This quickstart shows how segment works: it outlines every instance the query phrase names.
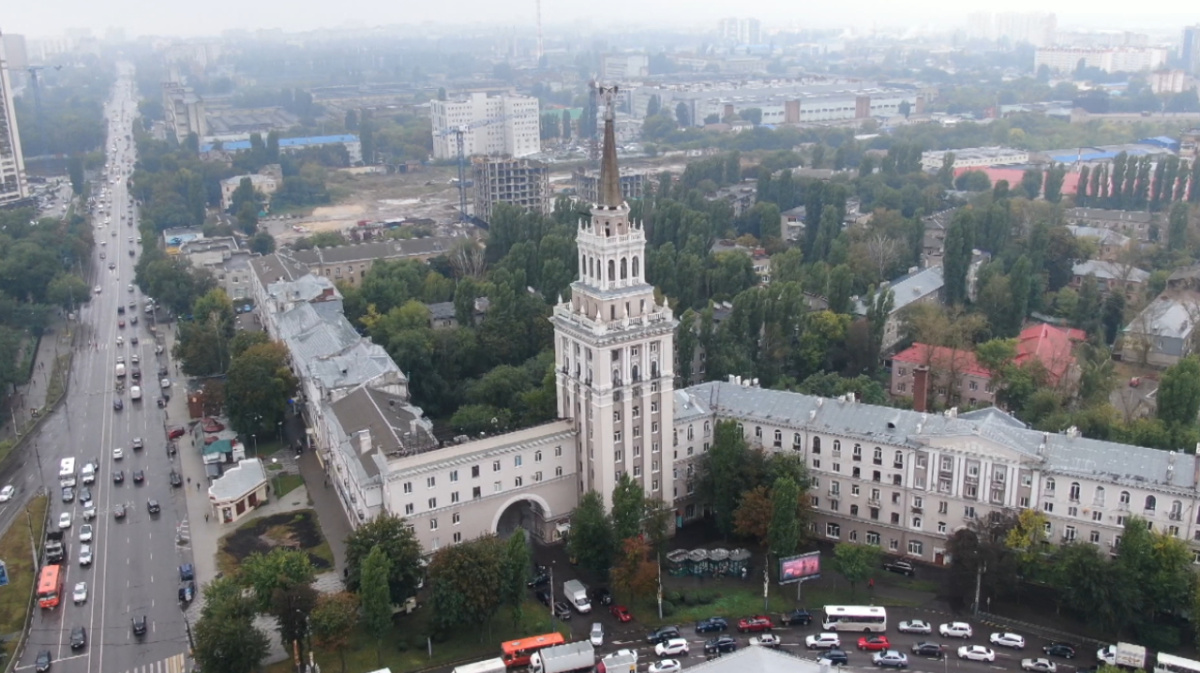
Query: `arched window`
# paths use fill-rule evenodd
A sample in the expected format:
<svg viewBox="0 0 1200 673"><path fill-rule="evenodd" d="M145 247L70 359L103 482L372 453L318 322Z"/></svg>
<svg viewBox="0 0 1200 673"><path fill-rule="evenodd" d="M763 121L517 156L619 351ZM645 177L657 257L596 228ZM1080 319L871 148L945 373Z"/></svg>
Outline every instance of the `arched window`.
<svg viewBox="0 0 1200 673"><path fill-rule="evenodd" d="M1101 507L1104 505L1105 497L1105 491L1103 487L1098 486L1095 490L1094 497L1094 506Z"/></svg>
<svg viewBox="0 0 1200 673"><path fill-rule="evenodd" d="M812 440L812 452L820 454L821 449L821 442L819 437L814 436Z"/></svg>
<svg viewBox="0 0 1200 673"><path fill-rule="evenodd" d="M1130 493L1127 491L1121 491L1119 498L1120 504L1128 505L1131 500Z"/></svg>
<svg viewBox="0 0 1200 673"><path fill-rule="evenodd" d="M903 451L896 450L894 456L894 468L903 468L904 460Z"/></svg>
<svg viewBox="0 0 1200 673"><path fill-rule="evenodd" d="M589 277L594 278L596 274L595 271L595 258L588 256L587 259L587 274Z"/></svg>
<svg viewBox="0 0 1200 673"><path fill-rule="evenodd" d="M1071 501L1076 502L1080 500L1080 494L1081 488L1079 482L1072 482L1070 486L1069 494L1069 498Z"/></svg>
<svg viewBox="0 0 1200 673"><path fill-rule="evenodd" d="M832 448L835 455L839 454L841 449L840 444L840 440L834 440Z"/></svg>
<svg viewBox="0 0 1200 673"><path fill-rule="evenodd" d="M694 430L692 425L689 425L687 429L687 438L689 441L694 439Z"/></svg>
<svg viewBox="0 0 1200 673"><path fill-rule="evenodd" d="M709 421L705 421L703 428L705 436L709 436L711 431L711 425Z"/></svg>
<svg viewBox="0 0 1200 673"><path fill-rule="evenodd" d="M627 259L623 257L620 261L620 278L624 280L628 278L627 271Z"/></svg>
<svg viewBox="0 0 1200 673"><path fill-rule="evenodd" d="M632 278L636 280L640 278L640 262L638 256L634 256L632 259L631 269L632 273L631 274Z"/></svg>
<svg viewBox="0 0 1200 673"><path fill-rule="evenodd" d="M1178 500L1174 500L1172 504L1170 512L1170 517L1173 519L1178 520L1181 518L1182 508L1182 503Z"/></svg>
<svg viewBox="0 0 1200 673"><path fill-rule="evenodd" d="M1053 493L1055 490L1055 482L1053 478L1047 478L1045 481L1045 491L1048 493Z"/></svg>
<svg viewBox="0 0 1200 673"><path fill-rule="evenodd" d="M615 280L616 269L616 265L614 260L608 260L608 278L610 281Z"/></svg>
<svg viewBox="0 0 1200 673"><path fill-rule="evenodd" d="M774 432L774 442L777 444L781 443L782 439L782 434L781 430L776 429Z"/></svg>
<svg viewBox="0 0 1200 673"><path fill-rule="evenodd" d="M1145 510L1150 511L1154 511L1156 508L1156 498L1152 495L1148 495L1145 500Z"/></svg>
<svg viewBox="0 0 1200 673"><path fill-rule="evenodd" d="M631 371L632 375L632 381L639 381L640 371L639 366L635 364L636 365L632 365Z"/></svg>

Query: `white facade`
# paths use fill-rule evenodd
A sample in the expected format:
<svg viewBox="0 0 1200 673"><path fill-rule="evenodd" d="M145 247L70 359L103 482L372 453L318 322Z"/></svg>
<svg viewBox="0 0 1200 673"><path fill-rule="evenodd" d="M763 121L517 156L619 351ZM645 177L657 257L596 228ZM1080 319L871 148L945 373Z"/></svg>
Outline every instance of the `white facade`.
<svg viewBox="0 0 1200 673"><path fill-rule="evenodd" d="M924 170L936 170L942 168L946 153L954 153L954 168L971 167L986 167L1004 165L1015 165L1028 163L1030 158L1029 153L1023 150L1001 147L983 147L953 150L926 151L922 153L921 165Z"/></svg>
<svg viewBox="0 0 1200 673"><path fill-rule="evenodd" d="M761 25L759 20L754 18L743 18L732 17L718 20L718 35L723 40L740 44L759 44L761 40Z"/></svg>
<svg viewBox="0 0 1200 673"><path fill-rule="evenodd" d="M602 57L601 76L606 81L625 81L649 76L649 57L645 54L621 54L607 54Z"/></svg>
<svg viewBox="0 0 1200 673"><path fill-rule="evenodd" d="M4 44L0 42L0 205L18 201L29 196L18 129L8 64L5 57Z"/></svg>
<svg viewBox="0 0 1200 673"><path fill-rule="evenodd" d="M1161 68L1167 62L1167 49L1152 47L1090 48L1051 47L1036 49L1034 67L1035 71L1045 64L1052 72L1068 73L1073 72L1082 61L1086 67L1097 68L1105 72L1139 72Z"/></svg>
<svg viewBox="0 0 1200 673"><path fill-rule="evenodd" d="M509 95L489 96L485 93L475 92L463 101L431 101L431 111L434 157L438 159L452 159L458 156L456 129L463 129L463 147L466 156L481 154L497 154L521 157L540 152L540 108L537 98Z"/></svg>

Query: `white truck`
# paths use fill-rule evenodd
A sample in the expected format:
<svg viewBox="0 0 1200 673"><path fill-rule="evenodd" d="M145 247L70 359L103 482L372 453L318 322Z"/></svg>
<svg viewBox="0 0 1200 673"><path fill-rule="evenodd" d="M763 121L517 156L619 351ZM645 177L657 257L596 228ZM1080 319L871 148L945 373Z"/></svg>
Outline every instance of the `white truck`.
<svg viewBox="0 0 1200 673"><path fill-rule="evenodd" d="M637 673L637 666L638 656L635 650L622 649L615 653L605 656L596 666L596 673Z"/></svg>
<svg viewBox="0 0 1200 673"><path fill-rule="evenodd" d="M506 673L506 667L503 658L496 658L488 660L457 666L453 669L452 673Z"/></svg>
<svg viewBox="0 0 1200 673"><path fill-rule="evenodd" d="M531 655L531 666L533 673L569 673L577 671L591 671L595 665L595 650L589 641L579 641L543 649Z"/></svg>
<svg viewBox="0 0 1200 673"><path fill-rule="evenodd" d="M590 613L591 607L587 592L587 587L581 582L577 580L569 580L563 583L563 594L565 598L575 610L582 614Z"/></svg>
<svg viewBox="0 0 1200 673"><path fill-rule="evenodd" d="M62 458L60 464L59 476L60 480L60 486L64 487L74 487L76 484L76 462L74 457Z"/></svg>
<svg viewBox="0 0 1200 673"><path fill-rule="evenodd" d="M1132 669L1145 669L1147 657L1146 647L1131 643L1119 642L1115 645L1110 645L1097 651L1097 659L1109 665Z"/></svg>

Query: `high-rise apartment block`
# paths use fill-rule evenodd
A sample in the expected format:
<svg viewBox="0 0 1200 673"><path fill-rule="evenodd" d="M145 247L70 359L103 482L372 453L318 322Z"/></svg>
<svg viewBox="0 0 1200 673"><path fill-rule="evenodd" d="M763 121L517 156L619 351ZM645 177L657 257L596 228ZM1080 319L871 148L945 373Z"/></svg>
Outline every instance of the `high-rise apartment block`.
<svg viewBox="0 0 1200 673"><path fill-rule="evenodd" d="M1200 75L1200 25L1192 25L1184 28L1181 52L1181 58L1184 70L1189 74L1196 75Z"/></svg>
<svg viewBox="0 0 1200 673"><path fill-rule="evenodd" d="M203 100L193 89L178 82L164 82L162 85L164 114L168 128L177 142L182 143L193 133L202 140L208 133L205 108Z"/></svg>
<svg viewBox="0 0 1200 673"><path fill-rule="evenodd" d="M979 12L968 15L968 34L970 38L993 41L1005 40L1015 43L1027 43L1037 47L1048 46L1055 43L1057 24L1056 15L1052 13L1030 12L1004 12L1000 13Z"/></svg>
<svg viewBox="0 0 1200 673"><path fill-rule="evenodd" d="M434 157L438 159L452 159L458 156L457 135L462 134L464 155L494 154L521 157L540 152L540 114L539 101L535 98L505 94L490 96L482 92L474 92L463 100L431 101L431 110Z"/></svg>
<svg viewBox="0 0 1200 673"><path fill-rule="evenodd" d="M4 43L0 41L0 206L20 201L28 195L23 158L19 135L8 63L5 54Z"/></svg>
<svg viewBox="0 0 1200 673"><path fill-rule="evenodd" d="M718 23L718 36L723 40L740 44L758 44L761 40L761 28L759 20L754 18L741 18L732 17L721 19Z"/></svg>
<svg viewBox="0 0 1200 673"><path fill-rule="evenodd" d="M503 157L477 157L472 161L475 204L474 217L490 223L494 206L499 203L507 203L545 214L550 212L549 170L545 164L534 160Z"/></svg>

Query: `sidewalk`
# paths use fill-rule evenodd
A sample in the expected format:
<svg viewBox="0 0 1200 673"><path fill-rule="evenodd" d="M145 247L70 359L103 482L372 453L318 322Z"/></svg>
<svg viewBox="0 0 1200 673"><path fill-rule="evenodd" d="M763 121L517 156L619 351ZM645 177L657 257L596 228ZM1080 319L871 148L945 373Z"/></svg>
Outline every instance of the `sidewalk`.
<svg viewBox="0 0 1200 673"><path fill-rule="evenodd" d="M30 378L26 383L16 387L16 392L8 398L5 423L0 433L0 438L9 439L14 437L14 420L21 429L21 434L27 434L29 424L47 412L47 403L46 396L49 391L49 382L56 358L71 353L73 331L78 325L78 321L68 321L64 317L52 323L38 343ZM70 375L69 371L63 375Z"/></svg>

